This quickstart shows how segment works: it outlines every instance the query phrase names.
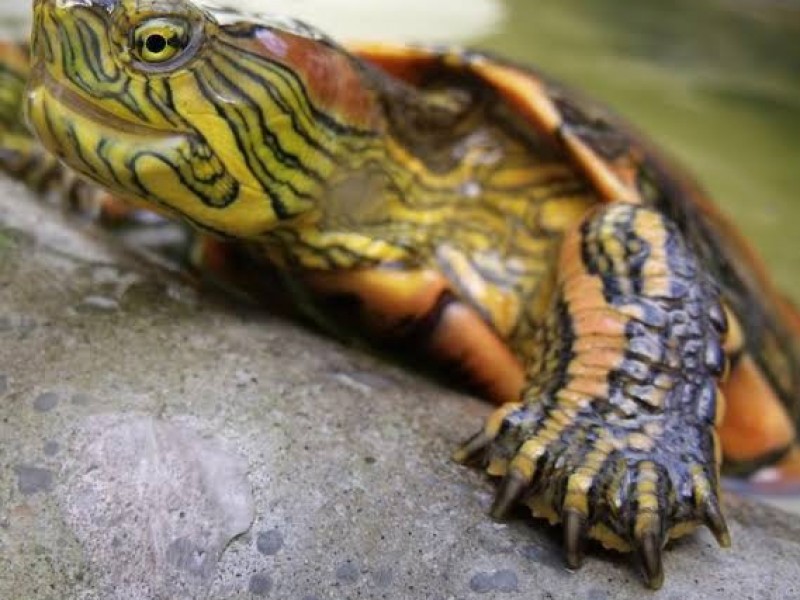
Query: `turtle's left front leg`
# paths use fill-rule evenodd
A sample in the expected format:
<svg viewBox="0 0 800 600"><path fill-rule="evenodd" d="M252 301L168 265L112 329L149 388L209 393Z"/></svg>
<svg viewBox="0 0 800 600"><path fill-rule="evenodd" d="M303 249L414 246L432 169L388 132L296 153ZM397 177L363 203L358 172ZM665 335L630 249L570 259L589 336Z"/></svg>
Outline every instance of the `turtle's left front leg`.
<svg viewBox="0 0 800 600"><path fill-rule="evenodd" d="M731 543L718 501L720 454L716 431L724 402L717 384L727 364L722 345L726 324L717 288L698 263L677 228L662 215L650 209L628 204L613 204L597 208L563 243L552 305L535 333L535 348L526 365L527 383L520 402L501 407L478 434L456 453L457 460L479 459L492 475L504 477L492 511L498 517L518 500L528 505L536 516L562 523L569 567L580 566L583 540L590 536L609 548L636 553L649 587L660 588L663 578L661 551L666 542L706 523L723 547Z"/></svg>

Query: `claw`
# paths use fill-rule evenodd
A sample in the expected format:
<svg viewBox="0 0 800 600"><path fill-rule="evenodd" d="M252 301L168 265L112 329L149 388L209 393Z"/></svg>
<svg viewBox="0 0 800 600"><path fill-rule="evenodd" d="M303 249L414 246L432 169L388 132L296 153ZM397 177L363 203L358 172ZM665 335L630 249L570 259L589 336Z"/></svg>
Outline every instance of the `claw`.
<svg viewBox="0 0 800 600"><path fill-rule="evenodd" d="M646 583L650 588L656 590L661 588L663 584L664 578L662 559L662 545L661 540L656 533L650 532L642 535L637 542L638 555L641 563Z"/></svg>
<svg viewBox="0 0 800 600"><path fill-rule="evenodd" d="M494 437L487 434L485 430L481 430L455 451L452 458L456 462L463 465L473 459L489 446L493 442Z"/></svg>
<svg viewBox="0 0 800 600"><path fill-rule="evenodd" d="M566 509L563 515L563 524L564 542L566 553L566 561L569 569L577 569L582 566L583 558L583 549L585 538L587 525L585 516L576 510Z"/></svg>
<svg viewBox="0 0 800 600"><path fill-rule="evenodd" d="M479 454L483 452L496 439L507 416L520 408L521 404L509 402L494 411L487 421L483 429L480 431L454 452L452 457L454 461L460 464L464 464L475 458Z"/></svg>
<svg viewBox="0 0 800 600"><path fill-rule="evenodd" d="M711 498L706 501L705 508L705 523L717 540L720 547L727 548L731 546L731 537L725 520L721 512L720 508L716 499Z"/></svg>
<svg viewBox="0 0 800 600"><path fill-rule="evenodd" d="M517 470L512 468L503 480L494 500L490 513L492 517L497 520L503 519L511 508L525 491L531 482L524 475Z"/></svg>

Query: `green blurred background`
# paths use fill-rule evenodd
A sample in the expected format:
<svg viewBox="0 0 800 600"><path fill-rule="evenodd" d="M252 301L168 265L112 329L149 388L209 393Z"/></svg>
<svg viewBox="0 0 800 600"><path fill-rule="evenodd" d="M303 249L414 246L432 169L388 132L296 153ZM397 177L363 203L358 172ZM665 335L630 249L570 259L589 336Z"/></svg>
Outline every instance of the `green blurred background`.
<svg viewBox="0 0 800 600"><path fill-rule="evenodd" d="M498 32L477 41L481 45L535 65L607 104L633 122L690 169L761 250L777 280L796 300L800 300L800 145L800 0L506 0L508 14Z"/></svg>

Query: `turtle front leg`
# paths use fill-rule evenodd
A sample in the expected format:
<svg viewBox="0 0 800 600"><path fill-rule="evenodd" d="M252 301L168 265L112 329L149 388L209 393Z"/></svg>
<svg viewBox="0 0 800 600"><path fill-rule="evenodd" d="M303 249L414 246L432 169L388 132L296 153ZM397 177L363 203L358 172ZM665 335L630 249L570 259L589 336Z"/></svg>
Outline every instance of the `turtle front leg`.
<svg viewBox="0 0 800 600"><path fill-rule="evenodd" d="M654 210L628 204L611 204L591 213L576 231L566 237L561 253L556 289L548 315L536 331L537 351L526 364L527 383L520 402L501 407L480 431L455 454L460 462L478 458L492 475L503 477L492 511L499 518L518 500L528 505L535 516L562 523L568 564L573 569L581 564L583 542L588 536L615 550L635 552L649 587L659 588L663 583L662 550L667 541L706 523L723 547L731 542L719 505L720 450L715 428L719 422L724 401L717 385L727 366L722 344L727 327L717 288L698 263L675 226Z"/></svg>

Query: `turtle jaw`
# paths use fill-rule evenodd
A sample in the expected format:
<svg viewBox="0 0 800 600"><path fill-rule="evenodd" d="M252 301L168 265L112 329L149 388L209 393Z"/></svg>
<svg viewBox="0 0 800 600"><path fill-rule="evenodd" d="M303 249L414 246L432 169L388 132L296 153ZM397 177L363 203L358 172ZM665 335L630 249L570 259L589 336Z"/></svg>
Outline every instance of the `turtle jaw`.
<svg viewBox="0 0 800 600"><path fill-rule="evenodd" d="M142 202L160 203L154 189L146 189L141 183L158 181L164 175L152 167L125 176L126 166L131 165L137 155L154 154L166 158L179 156L181 149L187 145L187 137L175 132L171 133L132 122L98 107L68 85L55 79L44 65L38 64L34 68L26 96L25 111L27 121L44 146L77 172L111 190L119 196ZM166 168L164 162L160 169Z"/></svg>

